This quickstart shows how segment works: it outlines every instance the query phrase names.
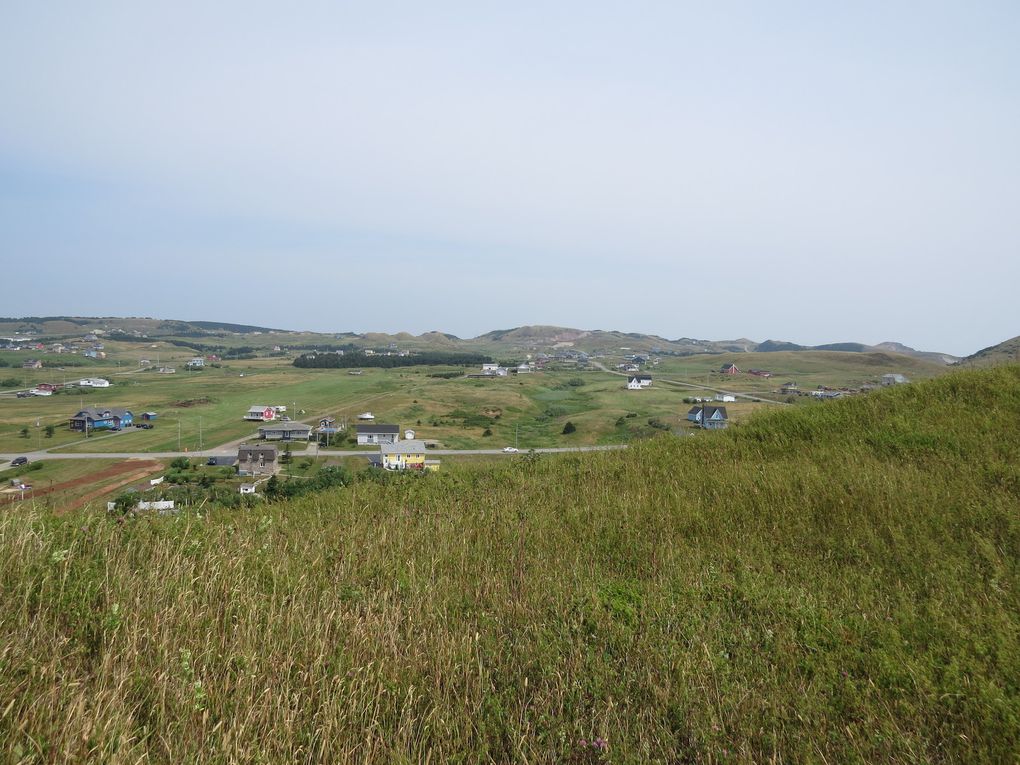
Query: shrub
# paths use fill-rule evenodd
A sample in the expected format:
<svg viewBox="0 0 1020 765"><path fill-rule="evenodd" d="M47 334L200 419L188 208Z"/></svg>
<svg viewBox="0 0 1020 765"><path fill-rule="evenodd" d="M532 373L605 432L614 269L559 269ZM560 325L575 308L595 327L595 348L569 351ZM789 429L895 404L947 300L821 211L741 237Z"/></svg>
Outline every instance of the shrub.
<svg viewBox="0 0 1020 765"><path fill-rule="evenodd" d="M576 432L577 428L570 420L563 426L562 434L570 434Z"/></svg>

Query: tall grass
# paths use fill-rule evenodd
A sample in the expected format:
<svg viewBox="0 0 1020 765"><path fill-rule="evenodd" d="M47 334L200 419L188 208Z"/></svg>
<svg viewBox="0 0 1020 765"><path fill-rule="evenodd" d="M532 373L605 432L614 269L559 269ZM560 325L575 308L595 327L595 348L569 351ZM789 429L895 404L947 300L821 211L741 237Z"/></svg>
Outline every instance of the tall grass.
<svg viewBox="0 0 1020 765"><path fill-rule="evenodd" d="M696 438L659 438L624 452L527 459L382 484L367 483L258 510L116 522L99 514L50 519L41 510L0 518L0 753L10 762L820 762L1008 762L1020 758L1020 434L1020 367L957 375L822 407L764 414L744 427ZM607 738L608 751L578 743Z"/></svg>

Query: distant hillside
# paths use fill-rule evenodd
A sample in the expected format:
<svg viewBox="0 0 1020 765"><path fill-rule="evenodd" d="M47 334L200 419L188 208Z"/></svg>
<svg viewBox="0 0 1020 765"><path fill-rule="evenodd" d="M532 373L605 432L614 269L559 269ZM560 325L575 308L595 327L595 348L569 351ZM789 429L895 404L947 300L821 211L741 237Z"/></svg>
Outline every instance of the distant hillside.
<svg viewBox="0 0 1020 765"><path fill-rule="evenodd" d="M927 360L944 365L955 363L958 357L938 352L919 351L897 342L884 342L874 346L853 342L846 342L834 343L812 346L806 346L784 341L767 340L752 349L759 352L800 351L835 351L857 353L872 353L878 351L890 352Z"/></svg>
<svg viewBox="0 0 1020 765"><path fill-rule="evenodd" d="M771 411L727 431L684 437L663 436L619 452L518 456L482 463L444 461L442 472L422 476L360 471L346 486L278 504L259 499L255 509L184 508L177 516L112 517L104 511L57 515L44 504L3 514L0 521L2 762L243 762L476 763L1015 763L1020 761L1020 529L1015 511L1020 504L1020 367L962 371L848 400Z"/></svg>
<svg viewBox="0 0 1020 765"><path fill-rule="evenodd" d="M1020 362L1020 336L1002 342L996 345L985 348L959 361L960 366L973 366L980 367L1012 362Z"/></svg>
<svg viewBox="0 0 1020 765"><path fill-rule="evenodd" d="M58 339L77 336L90 331L116 332L146 338L193 338L243 336L245 345L258 345L257 335L277 335L263 340L266 345L325 345L334 340L343 340L360 348L390 348L478 352L509 355L568 350L599 354L635 353L640 354L678 355L824 350L860 353L891 351L944 364L956 362L956 358L943 353L918 351L898 343L884 343L876 347L854 342L807 346L785 341L767 340L761 343L745 338L730 340L705 340L687 337L668 339L657 335L609 330L588 330L546 325L531 325L491 331L474 338L464 338L438 331L430 331L416 336L406 332L393 334L378 332L337 332L327 333L299 332L259 326L222 322L142 318L90 317L25 317L0 319L0 336L28 335Z"/></svg>

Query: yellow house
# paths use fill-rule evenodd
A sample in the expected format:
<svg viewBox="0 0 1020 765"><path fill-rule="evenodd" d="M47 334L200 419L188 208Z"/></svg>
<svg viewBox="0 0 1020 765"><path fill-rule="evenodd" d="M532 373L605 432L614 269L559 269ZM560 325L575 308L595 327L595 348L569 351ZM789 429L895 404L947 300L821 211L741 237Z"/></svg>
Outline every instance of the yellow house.
<svg viewBox="0 0 1020 765"><path fill-rule="evenodd" d="M407 440L389 444L380 444L382 467L389 470L403 470L407 469L418 470L424 470L426 466L426 450L424 441L418 440Z"/></svg>

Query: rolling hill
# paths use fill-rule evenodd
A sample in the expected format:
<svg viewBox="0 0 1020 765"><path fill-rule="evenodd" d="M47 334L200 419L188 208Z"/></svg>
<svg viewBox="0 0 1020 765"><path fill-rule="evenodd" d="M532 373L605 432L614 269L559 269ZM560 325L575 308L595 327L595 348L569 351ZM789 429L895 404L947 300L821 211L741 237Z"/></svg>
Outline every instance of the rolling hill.
<svg viewBox="0 0 1020 765"><path fill-rule="evenodd" d="M773 410L729 431L682 438L663 436L623 452L514 458L495 464L453 466L431 476L375 476L369 472L340 489L244 511L189 510L176 517L109 518L105 513L54 516L44 508L0 515L0 699L0 752L4 761L196 762L200 761L645 763L784 762L1015 762L1020 756L1020 469L1020 366L964 371L822 406Z"/></svg>
<svg viewBox="0 0 1020 765"><path fill-rule="evenodd" d="M334 344L336 340L359 347L379 349L394 347L411 350L481 351L493 354L505 354L570 350L601 354L631 353L687 356L708 353L740 353L790 351L839 351L861 353L888 351L944 364L956 362L956 358L943 353L918 351L898 343L884 343L876 347L858 343L838 343L815 346L806 346L784 341L767 340L761 343L745 338L730 340L704 340L686 337L671 339L649 334L606 330L589 330L543 325L531 325L492 331L473 338L460 338L455 335L438 331L425 332L417 336L409 333L355 332L317 333L221 322L173 320L146 318L84 317L26 317L0 319L0 336L25 335L60 341L92 331L116 333L142 338L210 339L242 337L245 344L258 346Z"/></svg>
<svg viewBox="0 0 1020 765"><path fill-rule="evenodd" d="M981 350L959 361L960 366L980 367L1020 361L1020 336L1018 336Z"/></svg>

